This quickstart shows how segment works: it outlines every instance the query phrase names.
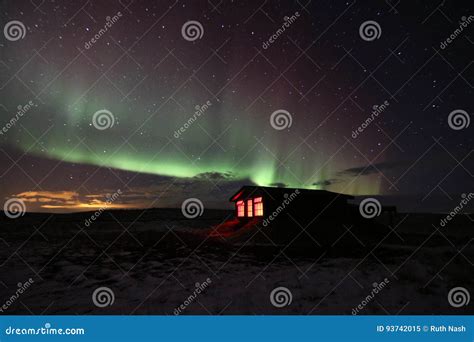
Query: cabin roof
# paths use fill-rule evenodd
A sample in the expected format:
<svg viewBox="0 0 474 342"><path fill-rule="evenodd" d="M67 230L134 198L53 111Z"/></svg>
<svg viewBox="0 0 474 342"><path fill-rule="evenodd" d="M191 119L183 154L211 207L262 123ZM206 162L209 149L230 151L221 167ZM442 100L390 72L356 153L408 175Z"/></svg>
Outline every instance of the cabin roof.
<svg viewBox="0 0 474 342"><path fill-rule="evenodd" d="M355 196L332 192L324 190L307 189L289 188L283 188L259 186L242 186L228 201L234 202L242 198L246 198L250 196L268 195L270 197L279 197L285 194L289 194L297 190L306 197L323 197L330 198L339 197L342 199L353 199Z"/></svg>

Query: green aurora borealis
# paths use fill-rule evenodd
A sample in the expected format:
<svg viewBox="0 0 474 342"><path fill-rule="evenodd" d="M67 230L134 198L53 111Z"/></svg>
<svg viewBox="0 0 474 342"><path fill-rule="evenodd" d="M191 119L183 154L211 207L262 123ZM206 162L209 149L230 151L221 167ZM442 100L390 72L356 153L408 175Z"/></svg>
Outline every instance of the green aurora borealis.
<svg viewBox="0 0 474 342"><path fill-rule="evenodd" d="M255 97L254 93L238 82L231 84L216 97L194 80L192 71L181 67L176 60L166 73L146 72L140 68L124 69L97 78L89 58L78 58L70 67L67 74L61 74L61 68L52 64L42 65L31 74L33 92L39 94L43 103L35 102L37 106L25 115L21 123L33 136L20 129L9 133L8 141L16 147L35 155L55 160L106 167L135 172L182 178L190 178L209 173L220 173L232 180L248 180L256 184L331 190L352 194L381 194L381 178L377 175L366 175L353 182L336 175L343 170L367 164L350 146L341 149L345 139L339 135L339 123L318 127L317 122L323 121L332 105L319 100L307 105L298 103L297 96L289 96L281 86L271 90L275 97L274 102L249 106ZM292 108L292 127L281 131L273 129L270 123L270 113L279 108ZM115 122L111 128L99 130L92 125L93 113L106 108L113 114ZM201 115L177 138L173 134L192 117L197 105L201 106L209 100L212 105ZM252 87L262 88L265 84L261 74L244 76L253 79ZM221 75L211 72L211 79L220 78L225 85L230 79L226 72ZM39 145L35 143L35 138L47 130ZM198 47L184 44L182 53ZM340 130L350 136L350 126L342 126ZM323 182L336 177L339 181L330 185ZM120 87L133 90L125 97ZM325 112L317 108L320 101L326 107ZM12 96L19 103L25 102L16 94ZM304 143L304 138L315 129L315 133ZM186 74L178 82L176 73ZM260 65L264 59L254 62Z"/></svg>
<svg viewBox="0 0 474 342"><path fill-rule="evenodd" d="M326 150L335 152L321 143L315 151L301 146L295 150L296 144L286 144L285 136L299 134L291 129L287 131L272 130L267 117L240 116L235 108L232 115L222 118L223 113L232 112L224 104L214 103L177 139L172 134L192 116L192 105L189 113L179 113L179 108L174 112L158 111L152 118L148 110L112 105L120 101L120 98L97 101L103 106L89 104L70 110L67 105L75 98L69 99L55 102L56 114L54 118L54 126L42 140L42 145L34 144L34 139L26 134L16 137L17 147L43 157L77 163L83 163L129 171L167 176L188 178L207 173L221 173L234 180L248 179L259 185L270 185L283 182L287 187L323 188L318 183L330 178L339 171L354 166L344 161L342 154L327 162L331 155L325 154ZM331 189L352 193L370 194L379 193L379 182L377 177L365 176L355 183L349 185L342 183L333 185ZM115 126L100 132L91 125L92 114L103 107L111 110L115 117ZM35 136L40 136L42 128L41 122L32 125L25 121L25 127ZM43 115L42 105L38 104L28 115L33 116ZM318 136L325 135L324 129L319 129ZM139 118L151 118L145 124ZM298 126L296 115L292 125ZM282 166L278 160L285 161ZM126 136L131 138L125 142ZM213 144L213 138L218 140Z"/></svg>
<svg viewBox="0 0 474 342"><path fill-rule="evenodd" d="M84 64L79 63L70 67L70 74L49 84L52 79L62 71L58 68L52 69L50 64L46 70L38 69L32 79L48 81L40 82L35 81L34 92L42 92L41 99L44 103L34 102L38 105L27 113L21 124L36 138L48 130L41 140L41 144L35 144L35 139L21 129L8 134L8 142L25 152L54 160L107 167L136 172L174 177L189 178L208 173L220 173L233 180L249 180L255 184L269 186L277 184L292 187L324 189L352 194L381 194L381 178L377 175L366 175L353 182L340 179L334 184L324 184L325 180L335 178L338 172L353 167L360 166L366 163L362 158L352 159L357 153L348 146L338 151L344 141L342 136L335 136L336 126L321 126L305 144L303 140L325 116L312 106L295 106L292 97L283 98L276 96L275 104L268 104L245 110L253 96L239 96L239 86L231 86L220 94L218 99L202 91L202 87L191 80L181 91L178 98L169 99L169 75L165 75L148 85L143 85L126 99L105 76L97 82L94 74L83 74ZM292 107L293 123L290 129L279 131L272 128L269 121L270 115L280 105L285 108ZM115 126L102 131L96 129L92 124L92 117L95 112L105 108L114 114ZM208 99L213 104L177 139L172 134L186 123L193 115L196 105L204 104ZM315 121L310 126L307 119L314 115ZM26 101L15 95L17 103ZM134 73L128 71L123 78ZM348 127L345 131L349 137L350 132Z"/></svg>

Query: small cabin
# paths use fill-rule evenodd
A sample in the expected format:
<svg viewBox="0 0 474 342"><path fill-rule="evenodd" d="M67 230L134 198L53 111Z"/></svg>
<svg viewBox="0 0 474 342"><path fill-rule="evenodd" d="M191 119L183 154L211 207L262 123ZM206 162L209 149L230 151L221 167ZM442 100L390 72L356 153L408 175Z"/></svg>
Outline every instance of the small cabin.
<svg viewBox="0 0 474 342"><path fill-rule="evenodd" d="M288 215L292 215L303 223L317 217L341 216L347 213L350 208L348 200L355 198L349 195L341 194L323 190L315 190L288 188L281 188L257 186L242 186L229 200L235 204L235 217L240 220L269 219L272 221L281 215L280 219Z"/></svg>
<svg viewBox="0 0 474 342"><path fill-rule="evenodd" d="M345 248L349 246L361 248L378 242L380 237L390 233L378 220L367 220L359 213L359 205L353 202L354 196L322 190L266 187L260 186L242 186L229 200L234 204L235 212L235 217L226 221L211 230L211 236L216 236L240 243L266 244L289 247L301 251L312 251L316 248L322 247L327 248L338 247ZM382 213L388 209L382 207ZM349 229L352 234L346 234Z"/></svg>
<svg viewBox="0 0 474 342"><path fill-rule="evenodd" d="M217 236L248 245L259 244L269 244L273 246L279 246L290 247L294 250L311 252L316 248L340 248L344 250L349 246L357 248L362 248L373 245L390 232L388 228L378 220L365 219L359 212L359 205L353 202L354 196L323 190L295 189L291 188L277 188L261 186L242 186L229 200L234 204L235 212L235 217L213 228L210 236ZM382 207L381 212L397 213L395 207ZM351 234L346 234L350 230Z"/></svg>

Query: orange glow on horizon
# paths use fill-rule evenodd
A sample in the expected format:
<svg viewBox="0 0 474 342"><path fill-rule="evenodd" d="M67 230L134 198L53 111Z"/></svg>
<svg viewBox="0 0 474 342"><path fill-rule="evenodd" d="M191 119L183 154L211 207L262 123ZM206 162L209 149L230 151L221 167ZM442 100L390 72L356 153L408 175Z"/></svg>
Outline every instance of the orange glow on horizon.
<svg viewBox="0 0 474 342"><path fill-rule="evenodd" d="M130 209L147 207L146 203L119 203L120 196L116 193L114 198L111 198L108 193L90 194L81 196L78 192L72 191L27 191L10 196L13 197L18 198L30 205L27 205L27 211L32 211L44 209L76 211L82 211L102 209Z"/></svg>
<svg viewBox="0 0 474 342"><path fill-rule="evenodd" d="M118 204L110 203L103 201L105 202L89 203L84 203L78 202L74 204L58 205L41 205L42 208L49 209L98 209L102 208L111 209L125 209L136 208L137 206L130 205L126 204Z"/></svg>

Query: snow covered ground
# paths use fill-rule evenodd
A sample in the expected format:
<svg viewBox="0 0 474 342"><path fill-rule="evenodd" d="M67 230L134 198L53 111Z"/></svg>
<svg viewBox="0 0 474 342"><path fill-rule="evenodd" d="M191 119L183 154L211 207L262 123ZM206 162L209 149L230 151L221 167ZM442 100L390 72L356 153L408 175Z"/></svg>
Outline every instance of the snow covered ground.
<svg viewBox="0 0 474 342"><path fill-rule="evenodd" d="M474 295L474 254L473 223L468 216L460 215L446 227L439 229L439 215L399 214L390 234L379 244L362 246L349 231L339 243L327 251L317 247L302 254L297 245L283 249L267 244L256 244L251 241L234 244L219 238L208 238L208 229L227 219L230 213L217 211L199 219L183 220L177 212L171 211L153 213L123 212L104 213L100 220L87 228L83 226L83 214L65 215L30 215L14 220L1 219L0 246L0 305L8 303L0 314L156 314L173 315L180 306L179 314L351 314L358 307L357 314L470 314L474 312L472 303L456 308L449 304L448 293L453 287L463 287ZM113 296L103 308L94 304L93 292L100 287L109 288ZM272 291L279 287L287 288L281 294L282 305L274 305L276 299L271 297ZM31 278L34 283L19 295L17 289ZM383 283L383 288L374 292Z"/></svg>

